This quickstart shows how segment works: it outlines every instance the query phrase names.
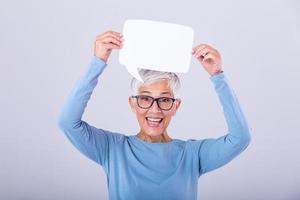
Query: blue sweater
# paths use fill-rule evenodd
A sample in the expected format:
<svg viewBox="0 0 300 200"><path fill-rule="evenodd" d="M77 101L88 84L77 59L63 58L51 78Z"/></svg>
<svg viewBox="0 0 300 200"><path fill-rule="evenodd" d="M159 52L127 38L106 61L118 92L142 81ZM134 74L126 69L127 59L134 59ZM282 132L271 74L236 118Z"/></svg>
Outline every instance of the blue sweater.
<svg viewBox="0 0 300 200"><path fill-rule="evenodd" d="M193 200L197 199L198 178L203 174L225 165L245 149L248 145L250 141L250 132L245 118L234 92L229 85L224 73L222 73L209 77L213 83L222 105L228 127L228 134L216 139L206 139L198 140L190 139L186 141L175 139L168 143L156 143L146 142L133 135L127 135L97 128L82 120L82 116L93 91L98 82L98 78L105 68L107 64L97 57L93 57L92 61L83 75L78 81L66 100L59 116L58 125L73 145L82 153L89 158L102 166L106 174L110 200Z"/></svg>

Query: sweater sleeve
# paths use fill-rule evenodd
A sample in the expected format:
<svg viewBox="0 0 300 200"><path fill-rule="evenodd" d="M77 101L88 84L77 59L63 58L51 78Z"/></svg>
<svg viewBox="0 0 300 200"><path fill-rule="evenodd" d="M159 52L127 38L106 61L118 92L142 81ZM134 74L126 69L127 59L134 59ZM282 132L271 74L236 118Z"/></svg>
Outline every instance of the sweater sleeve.
<svg viewBox="0 0 300 200"><path fill-rule="evenodd" d="M95 56L94 56L85 72L81 78L77 81L75 86L66 99L59 115L58 120L58 125L73 145L82 153L89 158L103 166L106 161L108 154L109 139L112 138L113 133L106 130L96 128L90 125L86 122L81 119L85 109L94 89L97 84L99 75L102 73L106 66L105 62Z"/></svg>
<svg viewBox="0 0 300 200"><path fill-rule="evenodd" d="M246 149L250 142L250 131L246 120L237 98L233 90L230 86L228 81L224 73L221 73L210 77L210 80L213 82L216 93L217 93L222 106L226 121L228 129L228 133L225 135L216 139L208 139L200 140L199 145L199 150L198 152L200 169L199 170L200 175L220 167L224 165L230 161L239 154Z"/></svg>

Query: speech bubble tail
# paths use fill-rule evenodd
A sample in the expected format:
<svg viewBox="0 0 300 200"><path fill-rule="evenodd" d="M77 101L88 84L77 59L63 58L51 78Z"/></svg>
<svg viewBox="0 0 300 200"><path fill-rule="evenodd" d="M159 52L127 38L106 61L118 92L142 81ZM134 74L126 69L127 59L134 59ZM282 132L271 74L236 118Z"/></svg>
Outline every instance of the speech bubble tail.
<svg viewBox="0 0 300 200"><path fill-rule="evenodd" d="M130 67L127 68L127 69L130 74L138 80L143 83L144 82L139 73L139 72L138 68Z"/></svg>

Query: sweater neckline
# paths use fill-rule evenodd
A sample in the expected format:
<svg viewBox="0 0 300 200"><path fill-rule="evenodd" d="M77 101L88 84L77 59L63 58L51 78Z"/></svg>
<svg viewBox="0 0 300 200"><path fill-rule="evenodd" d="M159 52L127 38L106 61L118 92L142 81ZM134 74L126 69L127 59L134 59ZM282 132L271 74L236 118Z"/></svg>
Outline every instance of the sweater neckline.
<svg viewBox="0 0 300 200"><path fill-rule="evenodd" d="M162 142L147 142L143 140L138 137L136 136L138 135L131 135L133 136L129 136L131 137L137 141L139 141L141 143L148 145L168 145L173 144L176 140L177 139L172 139L172 141L166 143Z"/></svg>

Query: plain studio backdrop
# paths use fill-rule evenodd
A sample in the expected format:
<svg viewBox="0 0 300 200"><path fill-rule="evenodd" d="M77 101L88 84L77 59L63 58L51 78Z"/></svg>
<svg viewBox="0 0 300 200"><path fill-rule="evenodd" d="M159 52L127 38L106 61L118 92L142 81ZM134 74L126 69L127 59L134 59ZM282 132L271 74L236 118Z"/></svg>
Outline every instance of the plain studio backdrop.
<svg viewBox="0 0 300 200"><path fill-rule="evenodd" d="M88 65L93 55L93 43L96 36L108 30L121 32L126 19L145 19L182 24L192 27L195 32L194 46L200 43L210 44L221 52L224 71L240 102L252 131L252 141L249 147L229 164L200 177L199 182L198 198L204 200L300 200L300 88L299 84L300 72L299 68L300 48L300 2L296 0L216 1L126 1L104 0L73 1L69 0L29 1L2 0L0 4L0 82L1 96L0 101L1 113L0 158L0 199L10 200L17 199L27 200L68 199L76 200L87 199L92 200L108 198L105 173L101 166L83 156L67 139L57 126L58 115L64 100ZM221 105L207 73L196 59L192 58L190 71L186 74L181 74L182 84L181 96L183 101L181 109L173 119L168 130L171 137L185 140L190 139L216 138L228 133ZM139 129L137 121L128 104L129 88L131 77L124 67L118 63L118 51L114 51L109 60L108 66L102 74L82 118L97 127L130 135L136 134Z"/></svg>

